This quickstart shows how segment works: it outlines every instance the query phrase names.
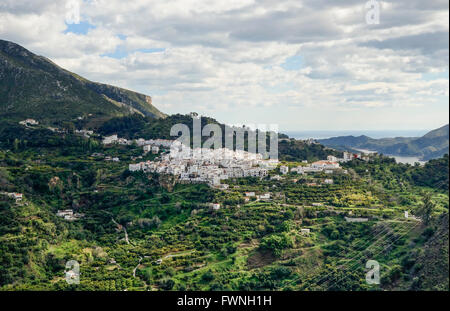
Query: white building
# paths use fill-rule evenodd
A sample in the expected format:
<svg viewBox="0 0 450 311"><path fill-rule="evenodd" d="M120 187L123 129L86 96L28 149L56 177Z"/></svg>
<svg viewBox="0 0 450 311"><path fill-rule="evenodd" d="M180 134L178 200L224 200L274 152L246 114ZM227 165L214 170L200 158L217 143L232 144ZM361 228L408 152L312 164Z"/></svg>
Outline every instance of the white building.
<svg viewBox="0 0 450 311"><path fill-rule="evenodd" d="M327 161L317 161L312 164L312 167L315 168L323 170L326 169L336 169L340 168L340 167L339 163L335 162Z"/></svg>
<svg viewBox="0 0 450 311"><path fill-rule="evenodd" d="M308 235L310 234L310 229L304 228L305 229L301 229L301 234Z"/></svg>
<svg viewBox="0 0 450 311"><path fill-rule="evenodd" d="M350 161L353 159L353 154L348 152L344 152L343 154L343 158L345 162Z"/></svg>
<svg viewBox="0 0 450 311"><path fill-rule="evenodd" d="M152 146L150 145L144 145L143 147L143 151L146 153L151 151Z"/></svg>
<svg viewBox="0 0 450 311"><path fill-rule="evenodd" d="M287 166L281 166L280 168L280 172L285 175L286 174L290 173L289 172L289 167Z"/></svg>
<svg viewBox="0 0 450 311"><path fill-rule="evenodd" d="M334 183L333 179L325 179L324 182L324 184L333 184Z"/></svg>
<svg viewBox="0 0 450 311"><path fill-rule="evenodd" d="M118 138L117 134L113 135L105 137L104 136L103 143L103 144L108 145L108 144L112 144L118 142L119 139Z"/></svg>
<svg viewBox="0 0 450 311"><path fill-rule="evenodd" d="M273 177L272 175L270 179L272 180L276 180L279 181L283 179L281 176L277 175L273 175Z"/></svg>
<svg viewBox="0 0 450 311"><path fill-rule="evenodd" d="M0 194L4 194L13 199L17 202L22 201L23 197L23 194L21 193L0 193Z"/></svg>
<svg viewBox="0 0 450 311"><path fill-rule="evenodd" d="M160 148L157 146L152 146L151 150L153 154L155 154L159 153Z"/></svg>
<svg viewBox="0 0 450 311"><path fill-rule="evenodd" d="M338 161L337 157L331 155L330 154L327 158L328 161L333 162L337 162Z"/></svg>
<svg viewBox="0 0 450 311"><path fill-rule="evenodd" d="M58 210L56 215L59 217L63 217L63 218L67 216L73 216L73 210Z"/></svg>
<svg viewBox="0 0 450 311"><path fill-rule="evenodd" d="M141 163L136 163L138 164L129 164L129 171L134 172L142 170L142 166Z"/></svg>
<svg viewBox="0 0 450 311"><path fill-rule="evenodd" d="M88 138L95 133L91 130L75 130L75 133L82 135L87 138Z"/></svg>
<svg viewBox="0 0 450 311"><path fill-rule="evenodd" d="M258 199L259 198L261 200L270 200L271 198L271 194L269 193L264 193L266 194L259 195Z"/></svg>
<svg viewBox="0 0 450 311"><path fill-rule="evenodd" d="M33 119L25 119L27 120L20 121L19 124L26 126L31 125L38 125L39 123L39 122Z"/></svg>

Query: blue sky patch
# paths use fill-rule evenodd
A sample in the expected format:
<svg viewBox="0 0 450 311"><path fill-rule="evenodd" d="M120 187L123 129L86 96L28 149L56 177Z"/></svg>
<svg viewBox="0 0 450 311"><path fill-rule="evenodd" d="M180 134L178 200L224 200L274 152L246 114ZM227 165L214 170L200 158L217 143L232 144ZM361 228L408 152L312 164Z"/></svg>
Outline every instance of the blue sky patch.
<svg viewBox="0 0 450 311"><path fill-rule="evenodd" d="M87 22L81 22L78 24L66 24L67 27L64 33L72 33L77 34L86 35L90 29L94 29L97 27Z"/></svg>
<svg viewBox="0 0 450 311"><path fill-rule="evenodd" d="M422 79L428 81L440 79L449 79L449 71L441 71L443 72L433 73L426 73L422 74Z"/></svg>
<svg viewBox="0 0 450 311"><path fill-rule="evenodd" d="M289 57L288 57L282 65L281 63L281 67L286 70L298 70L302 68L303 66L302 57L298 55L295 56Z"/></svg>
<svg viewBox="0 0 450 311"><path fill-rule="evenodd" d="M131 51L127 51L123 46L118 46L115 51L111 53L107 53L100 55L103 57L109 57L117 59L122 59L126 57L130 54L135 52L148 53L155 53L164 52L166 48L161 48L143 49L139 49Z"/></svg>

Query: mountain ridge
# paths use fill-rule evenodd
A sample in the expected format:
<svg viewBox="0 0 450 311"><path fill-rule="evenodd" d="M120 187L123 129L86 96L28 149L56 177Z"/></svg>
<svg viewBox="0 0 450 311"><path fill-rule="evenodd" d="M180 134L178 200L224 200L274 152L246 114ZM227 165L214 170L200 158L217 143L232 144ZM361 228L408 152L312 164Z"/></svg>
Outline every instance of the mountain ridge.
<svg viewBox="0 0 450 311"><path fill-rule="evenodd" d="M416 156L424 160L428 160L441 157L445 154L448 154L449 144L449 126L448 124L431 131L421 137L400 137L375 139L364 135L358 136L342 136L319 140L317 141L326 146L341 149L350 148L355 149L367 149L390 155L401 156Z"/></svg>
<svg viewBox="0 0 450 311"><path fill-rule="evenodd" d="M11 119L30 118L36 118L50 123L74 118L88 114L92 114L99 118L111 117L136 113L156 118L164 118L166 115L153 106L151 97L146 95L121 88L88 80L59 66L45 57L37 55L19 45L9 41L0 40L0 117L6 117Z"/></svg>

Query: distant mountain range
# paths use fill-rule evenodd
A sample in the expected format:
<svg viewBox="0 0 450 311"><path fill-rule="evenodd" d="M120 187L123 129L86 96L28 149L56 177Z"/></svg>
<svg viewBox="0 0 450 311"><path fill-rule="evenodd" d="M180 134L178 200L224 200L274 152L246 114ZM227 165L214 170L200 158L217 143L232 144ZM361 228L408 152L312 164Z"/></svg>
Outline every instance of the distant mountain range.
<svg viewBox="0 0 450 311"><path fill-rule="evenodd" d="M449 126L448 124L440 128L432 131L421 137L402 137L390 138L374 139L364 135L360 136L344 136L318 140L322 144L326 146L341 150L348 149L365 149L379 152L387 155L402 156L411 156L418 157L422 160L428 160L441 157L449 152Z"/></svg>
<svg viewBox="0 0 450 311"><path fill-rule="evenodd" d="M0 40L0 118L11 120L30 118L35 118L48 123L71 120L80 116L91 115L91 119L107 119L111 117L125 115L132 113L138 113L148 117L160 118L166 116L152 105L152 97L105 84L95 83L59 67L48 59L34 54L22 47L14 43Z"/></svg>

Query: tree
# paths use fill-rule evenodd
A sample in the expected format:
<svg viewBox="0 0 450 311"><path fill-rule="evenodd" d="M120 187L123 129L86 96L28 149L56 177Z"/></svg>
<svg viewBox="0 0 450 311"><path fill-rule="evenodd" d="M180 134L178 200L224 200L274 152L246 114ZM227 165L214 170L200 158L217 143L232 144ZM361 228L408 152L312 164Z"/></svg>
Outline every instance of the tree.
<svg viewBox="0 0 450 311"><path fill-rule="evenodd" d="M423 197L423 202L422 206L418 209L418 216L420 216L423 221L425 225L428 225L431 219L432 212L435 206L436 205L432 202L431 195L428 191Z"/></svg>
<svg viewBox="0 0 450 311"><path fill-rule="evenodd" d="M261 248L273 251L275 255L275 256L280 257L283 249L285 249L293 246L293 242L291 237L286 233L283 233L279 234L275 234L268 236L264 237L261 241Z"/></svg>

